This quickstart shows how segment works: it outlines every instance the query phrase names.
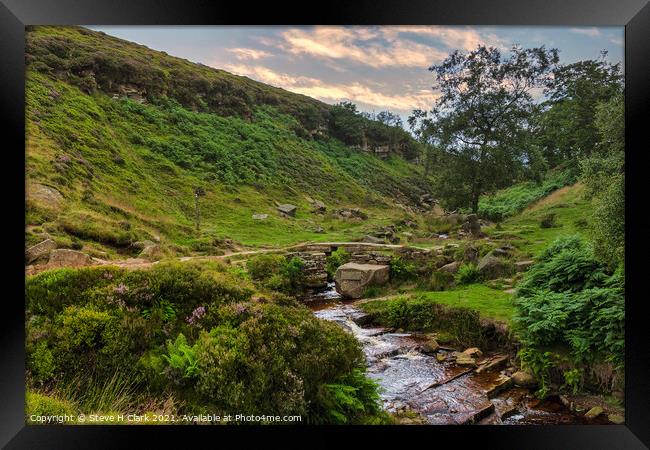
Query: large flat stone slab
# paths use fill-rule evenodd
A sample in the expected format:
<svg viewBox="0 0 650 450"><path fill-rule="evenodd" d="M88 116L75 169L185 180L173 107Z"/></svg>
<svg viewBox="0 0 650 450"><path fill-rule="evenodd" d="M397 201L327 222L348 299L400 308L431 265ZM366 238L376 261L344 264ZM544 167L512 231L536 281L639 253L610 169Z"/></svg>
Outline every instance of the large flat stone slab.
<svg viewBox="0 0 650 450"><path fill-rule="evenodd" d="M336 290L343 296L347 298L361 298L363 292L366 287L376 285L381 285L387 282L389 278L390 270L388 265L363 264L355 263L348 263L339 267L335 274L335 280Z"/></svg>

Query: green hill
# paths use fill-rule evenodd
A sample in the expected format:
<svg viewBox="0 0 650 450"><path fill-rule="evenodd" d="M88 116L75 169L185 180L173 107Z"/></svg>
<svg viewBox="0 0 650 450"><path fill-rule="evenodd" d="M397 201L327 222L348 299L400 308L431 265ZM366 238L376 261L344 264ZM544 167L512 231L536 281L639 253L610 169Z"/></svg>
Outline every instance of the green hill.
<svg viewBox="0 0 650 450"><path fill-rule="evenodd" d="M79 27L29 27L26 40L27 214L26 246L32 245L48 235L62 246L83 247L85 251L106 257L133 254L132 242L147 239L159 240L173 253L216 251L226 237L244 245L275 245L301 241L349 238L362 235L368 227L391 222L405 214L395 204L413 205L431 188L420 166L408 161L418 157L419 146L405 131L373 121L340 106L334 106L226 72L190 62L138 45ZM342 220L331 211L344 207L361 207L371 218L367 221ZM283 202L298 205L296 218L282 218L274 208ZM206 192L200 199L201 231L195 231L195 190L199 186ZM329 207L326 215L310 213L312 200L321 200ZM253 220L253 214L269 214L266 220Z"/></svg>

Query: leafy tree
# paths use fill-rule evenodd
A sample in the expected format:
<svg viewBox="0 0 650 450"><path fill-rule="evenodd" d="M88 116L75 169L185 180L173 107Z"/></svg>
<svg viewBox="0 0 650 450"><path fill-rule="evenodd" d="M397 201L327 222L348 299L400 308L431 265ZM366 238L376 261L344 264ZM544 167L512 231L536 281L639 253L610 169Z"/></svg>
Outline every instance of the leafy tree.
<svg viewBox="0 0 650 450"><path fill-rule="evenodd" d="M594 199L593 225L592 229L596 255L612 267L624 263L625 213L625 161L624 146L625 142L624 101L623 95L619 94L607 102L597 106L595 116L595 125L598 131L599 141L590 155L581 161L582 178L586 185L588 194Z"/></svg>
<svg viewBox="0 0 650 450"><path fill-rule="evenodd" d="M594 151L599 139L599 131L596 121L597 104L608 101L613 97L622 92L622 77L620 64L610 64L605 59L607 53L603 52L598 60L587 60L560 66L554 71L553 76L547 85L548 100L543 104L543 111L537 118L537 134L539 144L546 159L554 166L564 161L575 161L582 156L589 155Z"/></svg>
<svg viewBox="0 0 650 450"><path fill-rule="evenodd" d="M403 123L401 117L397 114L395 114L389 111L382 111L376 115L376 120L379 122L392 127L402 127Z"/></svg>
<svg viewBox="0 0 650 450"><path fill-rule="evenodd" d="M417 112L410 123L420 130L420 138L440 148L444 160L441 169L445 174L440 174L441 192L448 191L450 195L448 199L449 206L469 206L476 213L480 195L509 185L526 164L530 142L531 117L537 108L533 98L533 91L546 85L559 60L557 50L543 47L523 49L515 45L508 56L502 55L499 49L480 45L475 50L465 53L456 50L440 64L429 68L435 75L436 83L434 89L440 90L440 96L429 113Z"/></svg>
<svg viewBox="0 0 650 450"><path fill-rule="evenodd" d="M361 145L364 137L364 119L359 112L354 104L350 102L342 102L332 107L330 114L330 128L334 136L349 145Z"/></svg>

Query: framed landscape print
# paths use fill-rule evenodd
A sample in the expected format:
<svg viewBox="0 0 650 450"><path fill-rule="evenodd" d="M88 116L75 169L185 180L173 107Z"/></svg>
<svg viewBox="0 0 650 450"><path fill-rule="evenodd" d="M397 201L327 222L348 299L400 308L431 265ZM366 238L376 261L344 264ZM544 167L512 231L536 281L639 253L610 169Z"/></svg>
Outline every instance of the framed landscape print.
<svg viewBox="0 0 650 450"><path fill-rule="evenodd" d="M574 2L553 8L528 2L454 5L427 2L329 5L319 14L262 7L252 14L242 5L143 1L127 8L111 2L8 2L2 7L3 111L9 131L7 194L14 202L15 255L25 263L6 281L15 291L6 305L3 440L8 448L85 447L91 440L109 448L127 446L134 435L223 434L312 433L329 437L328 425L365 434L439 433L500 448L644 448L648 443L647 332L640 309L644 247L642 210L632 203L642 190L643 125L647 118L648 5L631 0L622 4Z"/></svg>

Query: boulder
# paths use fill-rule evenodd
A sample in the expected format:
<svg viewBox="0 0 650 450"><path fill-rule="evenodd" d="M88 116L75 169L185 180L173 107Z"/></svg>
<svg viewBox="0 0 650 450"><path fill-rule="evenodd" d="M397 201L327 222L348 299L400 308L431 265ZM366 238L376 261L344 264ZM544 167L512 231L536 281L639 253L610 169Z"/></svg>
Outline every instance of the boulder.
<svg viewBox="0 0 650 450"><path fill-rule="evenodd" d="M451 214L447 214L440 218L440 221L447 224L453 225L457 225L463 223L465 218L463 215L456 213L449 213Z"/></svg>
<svg viewBox="0 0 650 450"><path fill-rule="evenodd" d="M512 272L511 267L506 261L493 255L494 254L489 253L482 258L478 263L477 268L482 277L486 279L493 279L503 277L508 275Z"/></svg>
<svg viewBox="0 0 650 450"><path fill-rule="evenodd" d="M131 247L138 250L143 251L146 247L150 246L155 245L155 243L149 240L145 240L143 241L136 241L132 243L131 242Z"/></svg>
<svg viewBox="0 0 650 450"><path fill-rule="evenodd" d="M321 214L325 213L327 209L325 204L321 201L315 199L312 203L312 212L315 213Z"/></svg>
<svg viewBox="0 0 650 450"><path fill-rule="evenodd" d="M456 352L454 353L455 359L455 363L458 365L476 367L476 361L473 357L468 354L460 352Z"/></svg>
<svg viewBox="0 0 650 450"><path fill-rule="evenodd" d="M483 353L482 352L481 350L475 347L474 347L464 350L463 353L465 354L475 358L481 357Z"/></svg>
<svg viewBox="0 0 650 450"><path fill-rule="evenodd" d="M452 262L444 265L439 269L442 271L454 274L457 273L460 266L461 265L459 261L454 261Z"/></svg>
<svg viewBox="0 0 650 450"><path fill-rule="evenodd" d="M482 363L482 365L475 372L481 374L479 373L490 371L494 371L500 369L507 364L509 358L506 356L496 356L486 362Z"/></svg>
<svg viewBox="0 0 650 450"><path fill-rule="evenodd" d="M59 208L63 200L63 197L59 191L51 187L39 184L33 184L28 187L27 192L27 197L29 200L36 201L40 204L49 208Z"/></svg>
<svg viewBox="0 0 650 450"><path fill-rule="evenodd" d="M598 406L595 406L590 409L584 416L586 418L592 420L596 418L601 415L604 411L602 407Z"/></svg>
<svg viewBox="0 0 650 450"><path fill-rule="evenodd" d="M513 382L512 378L508 377L509 376L500 373L487 389L486 394L489 399L494 398L498 394L504 390L509 388L512 386Z"/></svg>
<svg viewBox="0 0 650 450"><path fill-rule="evenodd" d="M362 238L362 242L378 244L382 244L386 242L382 239L374 236L368 235L367 235Z"/></svg>
<svg viewBox="0 0 650 450"><path fill-rule="evenodd" d="M268 218L268 214L253 214L252 217L253 220L264 220Z"/></svg>
<svg viewBox="0 0 650 450"><path fill-rule="evenodd" d="M48 267L77 267L92 265L92 260L90 256L81 252L69 249L56 249L51 251L48 263L47 264Z"/></svg>
<svg viewBox="0 0 650 450"><path fill-rule="evenodd" d="M26 264L30 264L42 258L49 256L50 252L56 248L56 243L51 239L47 239L27 249L25 254L26 260Z"/></svg>
<svg viewBox="0 0 650 450"><path fill-rule="evenodd" d="M534 264L534 260L526 260L522 261L517 261L515 264L515 270L518 272L523 272L527 270L528 268Z"/></svg>
<svg viewBox="0 0 650 450"><path fill-rule="evenodd" d="M361 298L364 289L369 286L376 285L382 285L388 281L390 273L390 267L387 265L361 264L353 263L346 263L337 269L334 277L336 290L343 296L347 298Z"/></svg>
<svg viewBox="0 0 650 450"><path fill-rule="evenodd" d="M424 343L420 345L420 350L422 353L429 354L434 354L438 352L439 346L438 342L435 339L431 338Z"/></svg>
<svg viewBox="0 0 650 450"><path fill-rule="evenodd" d="M344 208L336 211L335 210L335 214L343 218L354 218L363 220L367 220L368 216L358 208Z"/></svg>
<svg viewBox="0 0 650 450"><path fill-rule="evenodd" d="M318 233L324 233L325 231L322 226L318 225L314 228L313 232Z"/></svg>
<svg viewBox="0 0 650 450"><path fill-rule="evenodd" d="M533 388L537 386L537 382L532 374L528 372L524 371L518 371L513 373L511 377L516 385L527 388Z"/></svg>
<svg viewBox="0 0 650 450"><path fill-rule="evenodd" d="M475 236L479 235L481 230L481 226L477 214L470 214L466 216L466 222L462 226L463 230L470 233Z"/></svg>
<svg viewBox="0 0 650 450"><path fill-rule="evenodd" d="M161 246L156 244L147 245L141 252L138 257L150 260L159 260L165 256Z"/></svg>
<svg viewBox="0 0 650 450"><path fill-rule="evenodd" d="M278 206L277 205L277 209L281 214L292 217L295 217L297 209L297 206L290 204L282 204Z"/></svg>
<svg viewBox="0 0 650 450"><path fill-rule="evenodd" d="M611 423L615 424L620 425L625 423L625 420L623 416L615 414L610 414L608 415L608 419Z"/></svg>

